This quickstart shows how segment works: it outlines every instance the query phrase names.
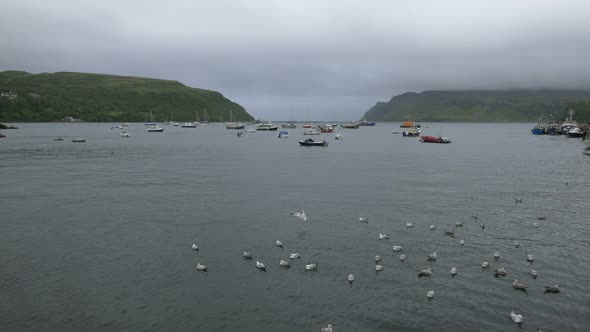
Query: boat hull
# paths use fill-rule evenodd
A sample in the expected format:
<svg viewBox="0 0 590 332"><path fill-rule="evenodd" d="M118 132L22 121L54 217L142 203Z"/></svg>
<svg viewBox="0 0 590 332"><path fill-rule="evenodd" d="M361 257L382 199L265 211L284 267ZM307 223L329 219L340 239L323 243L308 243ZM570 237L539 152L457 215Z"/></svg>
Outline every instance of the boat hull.
<svg viewBox="0 0 590 332"><path fill-rule="evenodd" d="M329 144L325 141L317 141L309 140L310 139L303 141L302 140L298 140L299 144L302 146L320 146L325 147Z"/></svg>
<svg viewBox="0 0 590 332"><path fill-rule="evenodd" d="M531 133L534 135L544 135L545 133L544 129L542 128L535 128L531 130Z"/></svg>
<svg viewBox="0 0 590 332"><path fill-rule="evenodd" d="M450 139L449 139L445 137L425 136L421 136L421 137L420 141L426 143L432 143L447 144L451 143Z"/></svg>

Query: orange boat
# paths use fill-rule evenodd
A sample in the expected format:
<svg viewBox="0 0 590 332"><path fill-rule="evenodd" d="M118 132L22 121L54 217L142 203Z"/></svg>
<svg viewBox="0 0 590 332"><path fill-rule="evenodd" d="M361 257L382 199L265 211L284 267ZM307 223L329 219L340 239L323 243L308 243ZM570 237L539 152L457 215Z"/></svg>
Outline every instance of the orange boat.
<svg viewBox="0 0 590 332"><path fill-rule="evenodd" d="M409 121L404 121L400 126L400 128L405 128L418 127L418 128L422 126L419 124L417 124L413 121L407 120Z"/></svg>

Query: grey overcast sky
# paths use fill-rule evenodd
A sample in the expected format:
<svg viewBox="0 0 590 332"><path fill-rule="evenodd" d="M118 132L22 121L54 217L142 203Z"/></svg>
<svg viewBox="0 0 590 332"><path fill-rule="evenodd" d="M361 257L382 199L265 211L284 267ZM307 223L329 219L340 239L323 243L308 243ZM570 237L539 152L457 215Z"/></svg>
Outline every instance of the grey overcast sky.
<svg viewBox="0 0 590 332"><path fill-rule="evenodd" d="M177 80L189 86L221 91L226 97L244 106L255 118L287 120L356 120L378 101L387 101L395 94L433 89L522 88L590 88L590 1L544 0L387 1L277 0L208 0L129 1L123 0L7 0L0 3L0 70L16 69L34 72L76 71L141 76Z"/></svg>

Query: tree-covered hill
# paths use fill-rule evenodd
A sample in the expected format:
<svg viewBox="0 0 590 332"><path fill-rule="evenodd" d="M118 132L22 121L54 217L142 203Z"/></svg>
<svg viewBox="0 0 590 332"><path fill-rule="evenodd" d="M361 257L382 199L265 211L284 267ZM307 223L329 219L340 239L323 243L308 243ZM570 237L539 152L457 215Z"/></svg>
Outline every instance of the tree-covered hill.
<svg viewBox="0 0 590 332"><path fill-rule="evenodd" d="M559 119L564 119L569 106L574 107L576 114L575 118L579 120L590 120L590 114L581 107L580 101L590 99L590 90L507 90L503 91L481 90L471 90L469 91L426 91L419 93L405 93L394 97L388 102L379 102L365 114L365 118L370 121L402 121L406 120L427 121L454 121L477 122L532 122L542 118L547 120L553 117Z"/></svg>
<svg viewBox="0 0 590 332"><path fill-rule="evenodd" d="M204 113L209 121L229 121L231 113L236 121L249 121L254 118L242 107L226 98L218 92L188 87L176 81L145 78L97 74L66 72L32 74L20 71L0 71L0 121L56 121L68 116L87 121L143 121L153 115L157 121L171 120L180 121L195 120L197 111L199 119L203 120Z"/></svg>

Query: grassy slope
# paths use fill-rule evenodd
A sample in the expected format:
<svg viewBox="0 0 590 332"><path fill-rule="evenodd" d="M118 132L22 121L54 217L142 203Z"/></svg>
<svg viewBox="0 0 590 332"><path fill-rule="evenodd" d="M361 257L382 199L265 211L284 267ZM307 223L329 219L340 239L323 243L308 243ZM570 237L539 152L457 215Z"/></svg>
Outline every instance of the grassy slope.
<svg viewBox="0 0 590 332"><path fill-rule="evenodd" d="M229 120L230 110L236 120L247 121L254 119L241 106L228 100L218 92L188 87L176 81L108 75L67 72L32 74L16 71L0 72L0 92L13 91L18 93L17 99L0 98L0 121L55 121L67 116L74 116L86 121L142 121L152 112L158 122L169 118L172 111L175 121L194 120L197 110L202 121L204 108L210 121ZM28 93L39 94L39 98L31 96Z"/></svg>
<svg viewBox="0 0 590 332"><path fill-rule="evenodd" d="M550 114L554 114L558 119L564 118L569 105L576 101L590 98L590 91L562 90L511 90L507 91L427 91L420 93L407 93L393 97L388 103L378 103L365 114L366 119L372 121L401 121L411 119L421 121L509 122L515 122L536 121L540 118L549 118ZM575 118L581 120L590 119L589 114L582 109L578 111L575 107L576 113Z"/></svg>

